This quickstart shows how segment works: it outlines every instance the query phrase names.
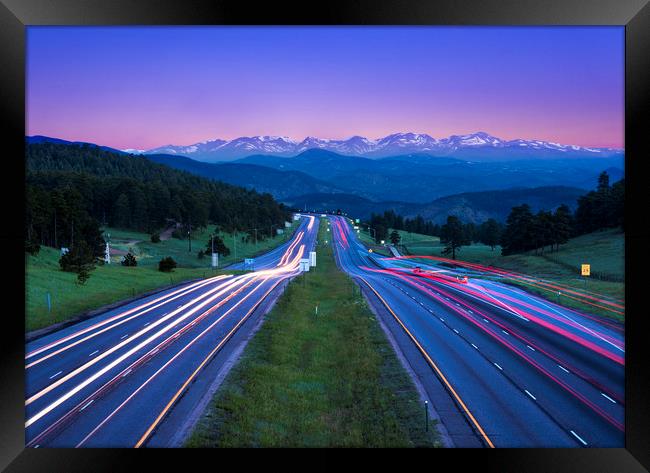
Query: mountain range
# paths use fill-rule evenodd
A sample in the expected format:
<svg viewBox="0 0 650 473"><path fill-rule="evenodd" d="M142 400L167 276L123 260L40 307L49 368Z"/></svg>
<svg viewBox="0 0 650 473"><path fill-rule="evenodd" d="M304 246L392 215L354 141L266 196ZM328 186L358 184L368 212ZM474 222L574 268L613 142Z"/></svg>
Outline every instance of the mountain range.
<svg viewBox="0 0 650 473"><path fill-rule="evenodd" d="M230 140L218 139L208 140L185 146L167 145L150 149L125 149L121 151L136 154L167 154L184 156L206 162L230 161L254 154L289 157L310 149L319 149L351 156L374 158L382 158L390 156L415 153L425 153L441 157L450 157L473 161L488 160L505 160L539 158L576 157L608 157L622 154L623 150L612 148L598 148L561 144L547 141L518 139L510 140L501 139L484 132L461 135L452 135L446 138L436 139L427 134L407 132L393 134L377 139L355 136L343 140L321 138L310 136L300 141L281 136L264 136L241 137Z"/></svg>
<svg viewBox="0 0 650 473"><path fill-rule="evenodd" d="M449 214L457 215L464 220L478 223L490 217L503 221L512 206L527 202L535 209L552 209L563 203L574 208L577 197L594 188L599 174L607 170L612 183L624 177L624 160L622 155L591 157L573 156L570 160L563 155L545 159L525 159L498 161L473 161L424 153L401 154L378 159L340 154L322 149L311 148L296 155L288 157L256 153L234 161L209 163L174 154L141 154L135 156L196 175L266 193L292 207L316 210L340 209L362 218L391 208L405 216L420 215L439 223ZM27 142L50 142L73 145L99 146L94 144L38 136L27 138Z"/></svg>

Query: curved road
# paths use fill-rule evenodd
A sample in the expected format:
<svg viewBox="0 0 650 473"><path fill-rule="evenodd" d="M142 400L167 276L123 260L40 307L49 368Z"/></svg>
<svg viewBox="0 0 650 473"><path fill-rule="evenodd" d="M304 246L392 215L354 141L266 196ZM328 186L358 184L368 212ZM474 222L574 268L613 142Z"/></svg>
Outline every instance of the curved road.
<svg viewBox="0 0 650 473"><path fill-rule="evenodd" d="M144 447L204 370L258 308L280 284L299 273L299 260L313 248L318 229L318 221L313 217L305 217L289 242L257 259L256 271L238 275L222 275L177 287L145 298L71 326L27 344L25 360L26 378L26 442L28 447Z"/></svg>
<svg viewBox="0 0 650 473"><path fill-rule="evenodd" d="M622 324L565 308L513 287L489 279L476 268L472 268L471 277L465 283L461 278L468 274L464 269L403 258L386 258L367 252L344 217L330 217L337 264L370 291L376 304L385 310L428 364L429 376L436 377L482 445L493 447L622 447L624 443L624 337Z"/></svg>

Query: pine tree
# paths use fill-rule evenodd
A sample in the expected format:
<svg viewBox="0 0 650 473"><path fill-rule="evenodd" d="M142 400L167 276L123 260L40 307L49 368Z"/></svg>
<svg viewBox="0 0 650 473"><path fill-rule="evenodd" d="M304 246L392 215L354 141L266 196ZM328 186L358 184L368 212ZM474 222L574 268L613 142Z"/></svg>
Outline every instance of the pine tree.
<svg viewBox="0 0 650 473"><path fill-rule="evenodd" d="M456 256L456 252L463 246L471 244L471 240L468 236L466 230L457 216L447 216L447 222L441 228L440 242L446 245L442 252L443 255L451 254L454 260Z"/></svg>

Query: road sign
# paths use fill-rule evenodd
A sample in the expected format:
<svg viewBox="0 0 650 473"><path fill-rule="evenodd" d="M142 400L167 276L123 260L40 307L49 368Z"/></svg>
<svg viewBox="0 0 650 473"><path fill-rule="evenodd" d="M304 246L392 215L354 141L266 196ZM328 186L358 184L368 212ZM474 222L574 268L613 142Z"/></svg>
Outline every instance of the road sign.
<svg viewBox="0 0 650 473"><path fill-rule="evenodd" d="M581 275L584 276L590 276L590 264L582 264L581 267Z"/></svg>
<svg viewBox="0 0 650 473"><path fill-rule="evenodd" d="M310 259L310 266L315 267L316 265L316 253L315 251L311 251L309 261Z"/></svg>
<svg viewBox="0 0 650 473"><path fill-rule="evenodd" d="M254 269L254 259L252 258L248 258L244 259L244 269Z"/></svg>
<svg viewBox="0 0 650 473"><path fill-rule="evenodd" d="M212 253L212 268L217 268L218 266L218 253Z"/></svg>
<svg viewBox="0 0 650 473"><path fill-rule="evenodd" d="M360 219L356 218L358 219L355 219L355 223L359 224L360 223Z"/></svg>
<svg viewBox="0 0 650 473"><path fill-rule="evenodd" d="M310 260L308 259L301 259L300 262L300 270L305 272L309 272L310 264Z"/></svg>

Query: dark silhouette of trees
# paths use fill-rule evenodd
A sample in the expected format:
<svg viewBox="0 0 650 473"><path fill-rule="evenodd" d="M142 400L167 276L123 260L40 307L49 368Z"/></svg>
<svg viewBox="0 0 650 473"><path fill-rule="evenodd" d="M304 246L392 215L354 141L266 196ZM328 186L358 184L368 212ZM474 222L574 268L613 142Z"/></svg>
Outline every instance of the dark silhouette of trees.
<svg viewBox="0 0 650 473"><path fill-rule="evenodd" d="M129 251L123 258L121 262L122 267L123 266L130 267L136 267L137 265L137 261L135 257L131 251Z"/></svg>
<svg viewBox="0 0 650 473"><path fill-rule="evenodd" d="M586 194L578 199L578 206L575 216L575 229L577 234L589 233L600 229L624 226L624 215L623 211L624 201L624 178L611 186L610 186L608 173L604 172L599 175L597 189Z"/></svg>
<svg viewBox="0 0 650 473"><path fill-rule="evenodd" d="M501 238L502 254L507 255L526 250L532 249L533 242L533 215L531 211L530 206L525 203L519 206L513 207L506 221L506 226Z"/></svg>
<svg viewBox="0 0 650 473"><path fill-rule="evenodd" d="M460 250L461 247L471 244L471 238L468 237L467 232L460 220L455 216L448 216L446 224L442 225L440 235L440 241L446 246L441 253L445 255L451 254L454 260L456 256L456 252Z"/></svg>
<svg viewBox="0 0 650 473"><path fill-rule="evenodd" d="M92 249L85 241L81 240L76 242L73 247L68 250L60 259L59 262L60 266L63 271L77 273L77 283L83 286L90 276L90 272L95 268L95 263L96 257L93 253Z"/></svg>
<svg viewBox="0 0 650 473"><path fill-rule="evenodd" d="M492 251L499 243L503 229L502 230L502 225L498 223L495 219L491 218L481 224L479 228L479 242L491 247Z"/></svg>
<svg viewBox="0 0 650 473"><path fill-rule="evenodd" d="M94 146L43 143L26 145L26 199L25 230L26 249L38 245L72 248L77 241L85 241L96 256L103 256L104 244L99 221L113 226L150 233L157 229L168 227L170 221L186 225L191 223L193 229L205 228L210 223L218 224L221 230L228 233L258 228L258 238L263 239L270 235L272 226L279 226L291 218L290 212L269 195L196 176L149 161L141 157L110 152Z"/></svg>
<svg viewBox="0 0 650 473"><path fill-rule="evenodd" d="M567 205L561 204L555 211L553 215L553 226L552 230L551 241L554 246L556 251L559 249L559 245L567 243L573 234L574 230L574 220L571 211Z"/></svg>
<svg viewBox="0 0 650 473"><path fill-rule="evenodd" d="M168 256L169 257L162 258L159 262L159 271L164 272L171 272L174 268L178 267L176 262L173 258Z"/></svg>
<svg viewBox="0 0 650 473"><path fill-rule="evenodd" d="M397 230L393 230L390 235L390 240L393 245L397 245L401 241L401 237L398 231Z"/></svg>
<svg viewBox="0 0 650 473"><path fill-rule="evenodd" d="M215 233L213 238L207 240L205 254L211 254L213 249L215 253L217 253L223 257L230 255L230 250L225 244L222 238L217 234L215 229Z"/></svg>

